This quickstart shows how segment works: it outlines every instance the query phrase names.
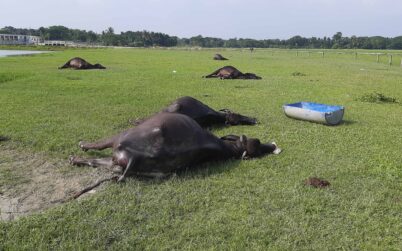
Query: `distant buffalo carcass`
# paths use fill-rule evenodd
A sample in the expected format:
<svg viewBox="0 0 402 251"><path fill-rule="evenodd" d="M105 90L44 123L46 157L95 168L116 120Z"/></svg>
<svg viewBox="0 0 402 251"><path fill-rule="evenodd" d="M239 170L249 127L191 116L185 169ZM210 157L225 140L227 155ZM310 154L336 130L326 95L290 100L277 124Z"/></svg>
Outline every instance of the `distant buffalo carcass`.
<svg viewBox="0 0 402 251"><path fill-rule="evenodd" d="M216 55L212 58L215 60L228 60L228 59L224 57L220 54L214 54Z"/></svg>
<svg viewBox="0 0 402 251"><path fill-rule="evenodd" d="M0 141L7 141L11 138L5 136L1 136L0 134Z"/></svg>
<svg viewBox="0 0 402 251"><path fill-rule="evenodd" d="M69 61L59 68L60 69L70 68L79 70L90 69L106 69L106 67L105 67L100 64L95 64L93 65L88 62L85 60L79 57L75 57L75 58L69 60Z"/></svg>
<svg viewBox="0 0 402 251"><path fill-rule="evenodd" d="M211 78L230 79L260 79L262 78L258 76L253 73L243 73L239 71L239 70L232 66L225 66L221 68L208 75L202 77L207 78Z"/></svg>
<svg viewBox="0 0 402 251"><path fill-rule="evenodd" d="M192 97L184 96L174 101L160 112L177 113L186 115L190 117L196 121L201 127L209 127L215 125L252 125L256 124L256 119L235 113L227 109L223 109L216 111L200 101ZM141 124L144 120L137 120L132 123L135 125Z"/></svg>
<svg viewBox="0 0 402 251"><path fill-rule="evenodd" d="M122 168L122 173L118 180L121 181L128 176L164 177L181 169L193 167L201 163L222 160L226 160L231 158L242 159L258 157L271 153L277 154L281 151L275 143L271 143L263 144L257 139L240 136L229 135L221 138L215 136L208 131L203 129L196 121L186 115L174 113L158 113L141 124L136 127L127 130L110 138L93 143L88 143L80 142L79 147L85 151L91 149L102 150L108 148L113 148L113 154L111 158L95 159L85 159L77 157L70 157L70 163L74 165L86 165L94 167L105 165L111 167L116 165Z"/></svg>

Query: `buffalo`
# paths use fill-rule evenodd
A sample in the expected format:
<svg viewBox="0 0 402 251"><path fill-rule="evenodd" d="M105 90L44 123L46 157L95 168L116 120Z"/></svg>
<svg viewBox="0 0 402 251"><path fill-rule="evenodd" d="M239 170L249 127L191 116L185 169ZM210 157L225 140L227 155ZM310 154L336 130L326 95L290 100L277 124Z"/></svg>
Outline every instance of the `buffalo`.
<svg viewBox="0 0 402 251"><path fill-rule="evenodd" d="M239 71L239 70L232 66L225 66L221 68L208 75L202 77L207 78L211 78L230 79L260 79L262 78L258 76L253 73L243 73Z"/></svg>
<svg viewBox="0 0 402 251"><path fill-rule="evenodd" d="M212 58L215 60L228 60L228 59L224 57L220 54L214 54L216 55Z"/></svg>
<svg viewBox="0 0 402 251"><path fill-rule="evenodd" d="M11 138L5 136L1 136L0 134L0 141L7 141Z"/></svg>
<svg viewBox="0 0 402 251"><path fill-rule="evenodd" d="M93 65L88 62L85 60L79 57L76 57L69 60L69 61L59 68L60 69L70 68L79 70L90 69L105 69L107 68L98 63Z"/></svg>
<svg viewBox="0 0 402 251"><path fill-rule="evenodd" d="M209 127L215 125L252 125L256 124L256 119L238 114L234 113L227 109L223 109L216 111L200 101L192 97L184 96L174 101L167 107L160 112L177 113L186 115L190 117L196 121L201 127ZM137 120L132 123L135 125L141 124L144 120Z"/></svg>
<svg viewBox="0 0 402 251"><path fill-rule="evenodd" d="M111 166L120 166L122 174L119 176L118 181L122 181L128 176L165 177L182 169L193 167L201 163L213 161L226 160L232 158L241 159L259 157L271 153L277 154L281 151L274 142L272 143L262 144L258 139L241 136L230 135L220 138L216 137L208 131L203 129L195 120L183 114L162 112L151 117L136 127L131 128L110 138L93 143L80 142L79 147L85 151L91 149L102 150L108 148L113 148L113 154L111 158L95 159L85 159L71 156L69 159L71 164L76 165L86 165L96 167L102 165Z"/></svg>

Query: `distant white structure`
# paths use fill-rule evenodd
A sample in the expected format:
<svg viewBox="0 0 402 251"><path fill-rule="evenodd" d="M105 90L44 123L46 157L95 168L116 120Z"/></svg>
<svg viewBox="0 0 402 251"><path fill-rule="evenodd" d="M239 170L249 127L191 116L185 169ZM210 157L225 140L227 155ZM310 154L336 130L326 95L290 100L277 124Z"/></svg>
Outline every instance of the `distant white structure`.
<svg viewBox="0 0 402 251"><path fill-rule="evenodd" d="M103 47L101 46L96 44L82 43L70 41L54 40L43 40L41 37L37 36L26 35L10 34L0 34L0 45L35 45L50 46L83 47Z"/></svg>
<svg viewBox="0 0 402 251"><path fill-rule="evenodd" d="M75 47L103 47L101 46L96 44L92 44L83 42L65 41L61 40L45 40L41 43L39 43L39 45L50 46L56 46Z"/></svg>
<svg viewBox="0 0 402 251"><path fill-rule="evenodd" d="M38 36L25 35L11 34L0 34L0 45L37 45L41 42L41 38Z"/></svg>
<svg viewBox="0 0 402 251"><path fill-rule="evenodd" d="M72 43L72 42L67 41L55 40L46 40L40 45L53 46L66 46Z"/></svg>

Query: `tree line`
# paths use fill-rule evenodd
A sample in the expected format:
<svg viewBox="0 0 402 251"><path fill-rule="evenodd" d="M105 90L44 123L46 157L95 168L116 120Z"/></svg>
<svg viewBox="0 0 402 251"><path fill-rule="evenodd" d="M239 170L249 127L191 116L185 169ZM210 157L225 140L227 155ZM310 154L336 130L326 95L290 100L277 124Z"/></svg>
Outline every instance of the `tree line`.
<svg viewBox="0 0 402 251"><path fill-rule="evenodd" d="M317 37L306 38L301 36L294 36L288 39L262 39L264 40L237 38L225 39L210 37L204 37L200 35L189 38L180 38L162 33L158 32L142 31L127 31L116 34L112 26L98 34L92 31L81 30L77 29L70 29L64 26L59 26L41 27L37 29L16 28L9 26L0 29L0 34L15 34L40 36L43 40L61 40L78 42L111 46L123 46L138 47L161 46L169 47L176 46L182 47L187 46L193 46L211 48L221 47L230 48L276 48L335 49L402 49L402 36L391 38L379 36L366 37L356 37L358 36L344 37L340 31L330 37L317 38Z"/></svg>

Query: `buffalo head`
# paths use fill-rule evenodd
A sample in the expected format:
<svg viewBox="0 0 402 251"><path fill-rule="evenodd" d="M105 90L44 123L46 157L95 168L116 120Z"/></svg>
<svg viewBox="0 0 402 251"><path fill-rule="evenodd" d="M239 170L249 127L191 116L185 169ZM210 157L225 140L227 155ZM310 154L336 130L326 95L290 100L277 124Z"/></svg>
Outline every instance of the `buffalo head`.
<svg viewBox="0 0 402 251"><path fill-rule="evenodd" d="M228 135L221 138L223 140L231 142L231 144L235 146L236 150L242 159L246 159L251 158L260 157L269 153L278 154L282 151L277 146L275 142L272 143L262 144L259 139L253 138L248 138L244 135L240 136Z"/></svg>
<svg viewBox="0 0 402 251"><path fill-rule="evenodd" d="M244 73L243 75L238 78L243 79L258 79L256 80L262 79L262 78L253 73Z"/></svg>
<svg viewBox="0 0 402 251"><path fill-rule="evenodd" d="M106 67L105 67L100 64L94 64L93 67L95 69L106 69Z"/></svg>
<svg viewBox="0 0 402 251"><path fill-rule="evenodd" d="M262 144L259 139L253 138L248 138L244 135L243 135L239 137L239 142L242 144L244 151L242 155L242 158L252 158L261 156L265 155L269 153L272 153L277 149L276 144Z"/></svg>

